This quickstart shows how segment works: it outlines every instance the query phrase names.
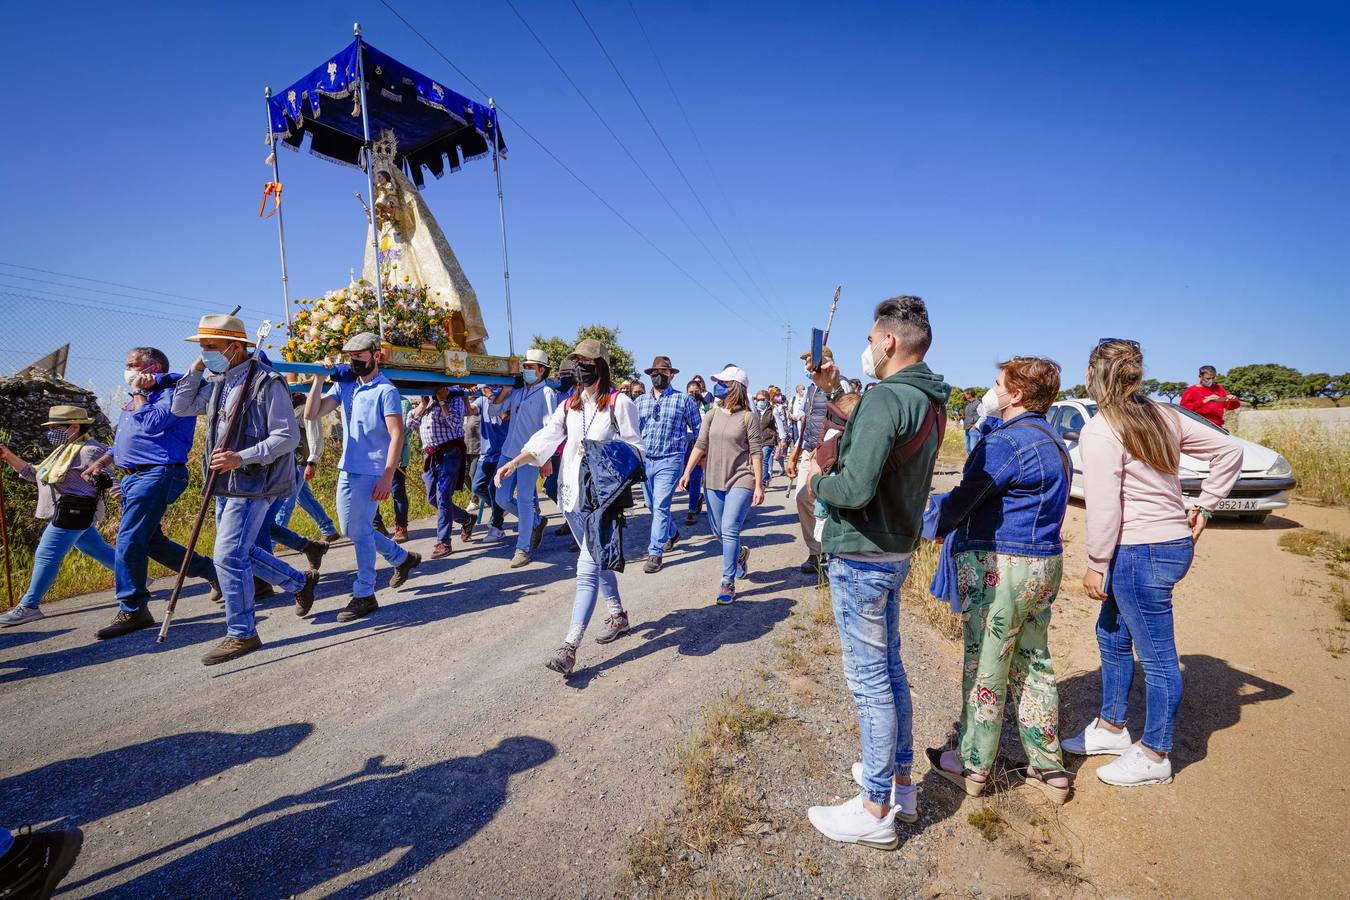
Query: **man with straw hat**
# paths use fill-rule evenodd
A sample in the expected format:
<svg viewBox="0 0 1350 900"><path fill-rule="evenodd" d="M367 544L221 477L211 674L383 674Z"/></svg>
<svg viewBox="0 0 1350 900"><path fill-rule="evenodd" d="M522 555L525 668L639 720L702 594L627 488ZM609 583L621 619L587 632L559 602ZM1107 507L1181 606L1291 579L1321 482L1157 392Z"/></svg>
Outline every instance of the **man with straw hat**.
<svg viewBox="0 0 1350 900"><path fill-rule="evenodd" d="M645 370L651 381L652 391L635 398L645 449L645 494L652 513L652 521L647 560L644 564L644 573L655 573L662 568L664 554L673 548L681 536L671 516L671 506L690 446L697 435L701 422L699 405L689 394L675 389L671 384L673 376L679 373L668 356L656 356L651 366Z"/></svg>
<svg viewBox="0 0 1350 900"><path fill-rule="evenodd" d="M530 348L522 365L523 386L517 389L507 386L500 391L488 408L488 415L506 418L507 433L501 452L501 459L510 460L517 456L530 438L543 427L556 406L556 392L545 383L549 370L547 353L541 348ZM539 466L524 464L513 470L508 478L500 480L495 499L501 507L517 516L518 524L517 550L510 564L510 568L519 568L529 563L541 540L546 521L539 509L537 494Z"/></svg>
<svg viewBox="0 0 1350 900"><path fill-rule="evenodd" d="M284 378L259 360L249 381L252 342L238 317L222 315L203 316L196 334L186 339L201 345L201 355L175 388L172 406L175 415L207 417L203 463L204 473L216 472L215 492L216 510L215 564L226 606L227 637L201 660L206 666L242 657L262 646L256 630L254 577L294 593L297 607L312 605L319 574L315 570L303 575L265 550L267 514L276 499L293 493L296 471L293 454L301 439ZM242 418L232 445L227 445L230 418L237 412ZM206 379L207 369L216 377Z"/></svg>

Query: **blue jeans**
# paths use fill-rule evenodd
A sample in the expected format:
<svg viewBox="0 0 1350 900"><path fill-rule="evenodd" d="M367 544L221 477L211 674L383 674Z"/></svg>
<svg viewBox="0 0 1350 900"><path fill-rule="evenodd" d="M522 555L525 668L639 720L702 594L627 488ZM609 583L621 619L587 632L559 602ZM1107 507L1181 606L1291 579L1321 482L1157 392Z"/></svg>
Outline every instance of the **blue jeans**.
<svg viewBox="0 0 1350 900"><path fill-rule="evenodd" d="M536 491L539 474L538 467L530 465L521 465L503 480L496 493L496 502L500 507L516 516L518 520L517 549L529 553L531 535L536 519L540 515Z"/></svg>
<svg viewBox="0 0 1350 900"><path fill-rule="evenodd" d="M163 535L161 524L167 508L181 496L188 484L188 474L185 465L153 467L124 476L120 483L122 502L122 516L116 543L115 592L123 612L133 613L145 608L150 596L147 584L148 563L151 559L176 572L183 562L187 549ZM188 576L209 580L217 576L210 559L195 552L188 568Z"/></svg>
<svg viewBox="0 0 1350 900"><path fill-rule="evenodd" d="M254 577L290 592L299 591L304 584L303 575L258 545L258 538L274 502L266 498L216 497L216 534L214 560L225 604L227 633L230 637L246 638L256 636Z"/></svg>
<svg viewBox="0 0 1350 900"><path fill-rule="evenodd" d="M1163 543L1118 546L1109 570L1107 584L1108 599L1102 604L1096 628L1102 663L1103 700L1099 717L1114 724L1126 724L1128 698L1134 673L1135 653L1145 673L1146 714L1142 743L1159 754L1171 752L1176 714L1182 695L1182 680L1174 634L1172 594L1174 586L1185 576L1193 559L1193 542L1189 537Z"/></svg>
<svg viewBox="0 0 1350 900"><path fill-rule="evenodd" d="M325 537L338 535L337 529L320 502L314 495L308 483L303 480L303 468L302 466L295 495L284 499L278 509L276 523L284 527L288 527L297 503L312 519Z"/></svg>
<svg viewBox="0 0 1350 900"><path fill-rule="evenodd" d="M828 571L834 615L841 639L844 674L858 710L863 762L863 793L868 800L881 805L889 805L893 774L909 775L913 763L912 730L913 711L909 687L900 654L899 613L899 591L909 571L910 562L868 563L831 556Z"/></svg>
<svg viewBox="0 0 1350 900"><path fill-rule="evenodd" d="M571 624L565 641L574 645L578 643L591 618L598 596L603 596L610 614L623 612L615 571L602 570L587 547L584 517L579 513L566 513L565 517L580 548L577 564L577 582Z"/></svg>
<svg viewBox="0 0 1350 900"><path fill-rule="evenodd" d="M298 487L290 493L278 497L270 504L265 528L260 528L257 540L260 547L268 552L272 552L274 542L296 551L303 551L309 542L307 538L291 530L281 522L283 509L289 504L293 504L299 489ZM297 485L303 484L303 467L297 467L296 478Z"/></svg>
<svg viewBox="0 0 1350 900"><path fill-rule="evenodd" d="M776 444L768 444L762 448L762 484L767 488L769 482L772 474L772 468L773 456L776 450Z"/></svg>
<svg viewBox="0 0 1350 900"><path fill-rule="evenodd" d="M437 541L449 547L451 543L452 528L456 524L474 523L474 517L456 505L453 498L460 476L460 471L463 461L463 452L460 447L443 449L424 459L423 478L427 496L437 510Z"/></svg>
<svg viewBox="0 0 1350 900"><path fill-rule="evenodd" d="M20 601L20 605L32 609L38 609L43 598L57 578L63 561L73 547L110 570L115 570L115 551L104 539L94 525L84 530L59 528L50 524L44 530L34 551L32 571L28 588Z"/></svg>
<svg viewBox="0 0 1350 900"><path fill-rule="evenodd" d="M687 487L688 499L688 511L693 514L702 511L703 501L703 465L698 465L691 472ZM686 464L691 451L687 451L685 457Z"/></svg>
<svg viewBox="0 0 1350 900"><path fill-rule="evenodd" d="M965 447L967 454L972 453L982 436L980 432L972 426L965 431Z"/></svg>
<svg viewBox="0 0 1350 900"><path fill-rule="evenodd" d="M374 530L373 521L379 503L371 499L371 493L381 476L358 474L341 471L338 479L336 497L339 522L343 532L351 541L355 551L357 570L353 586L353 596L359 598L373 596L375 591L375 577L376 551L392 565L398 566L407 558L408 552L390 539Z"/></svg>
<svg viewBox="0 0 1350 900"><path fill-rule="evenodd" d="M471 489L475 495L479 496L482 509L491 509L490 525L500 529L504 523L504 510L496 501L496 493L492 485L492 480L499 463L499 457L493 457L489 458L480 456Z"/></svg>
<svg viewBox="0 0 1350 900"><path fill-rule="evenodd" d="M741 546L740 532L751 505L753 491L749 488L734 488L721 491L710 489L706 491L709 514L708 518L713 534L722 542L723 572L723 581L733 584Z"/></svg>
<svg viewBox="0 0 1350 900"><path fill-rule="evenodd" d="M662 555L666 542L675 536L677 529L671 514L671 507L678 482L683 470L683 458L678 455L646 460L645 491L648 505L652 515L652 521L648 552L652 555Z"/></svg>

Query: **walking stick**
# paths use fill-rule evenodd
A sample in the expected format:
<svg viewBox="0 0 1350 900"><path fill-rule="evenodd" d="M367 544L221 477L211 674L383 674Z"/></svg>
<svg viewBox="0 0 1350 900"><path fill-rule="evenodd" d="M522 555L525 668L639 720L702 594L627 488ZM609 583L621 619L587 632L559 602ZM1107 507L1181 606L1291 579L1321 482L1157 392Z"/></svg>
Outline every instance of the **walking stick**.
<svg viewBox="0 0 1350 900"><path fill-rule="evenodd" d="M155 643L164 643L173 617L178 599L204 523L204 518L214 493L219 472L208 467L208 474L200 506L196 515L184 556L165 610L164 618ZM264 340L270 332L272 325L271 320L264 320L257 330L255 348L248 365L237 401L229 414L224 442L217 448L229 449L234 443L242 420L242 413L258 365L257 358ZM223 385L221 389L221 403L226 399Z"/></svg>
<svg viewBox="0 0 1350 900"><path fill-rule="evenodd" d="M11 560L11 552L9 542L6 506L6 498L3 473L0 473L0 537L2 537L6 588L9 606L14 607L12 587ZM0 431L0 442L7 446L12 438L7 431Z"/></svg>

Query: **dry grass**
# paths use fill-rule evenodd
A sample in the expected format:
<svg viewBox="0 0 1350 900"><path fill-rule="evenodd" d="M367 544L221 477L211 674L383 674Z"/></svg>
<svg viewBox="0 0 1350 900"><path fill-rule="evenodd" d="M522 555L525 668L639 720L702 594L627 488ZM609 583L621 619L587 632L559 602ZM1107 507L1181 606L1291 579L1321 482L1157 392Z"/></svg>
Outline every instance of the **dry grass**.
<svg viewBox="0 0 1350 900"><path fill-rule="evenodd" d="M1322 559L1334 564L1350 562L1350 540L1338 533L1316 529L1301 528L1282 535L1279 540L1279 546L1291 553L1303 556Z"/></svg>
<svg viewBox="0 0 1350 900"><path fill-rule="evenodd" d="M1298 482L1296 493L1300 496L1332 504L1350 504L1350 430L1328 427L1316 421L1302 422L1271 423L1253 432L1250 439L1277 451L1290 462Z"/></svg>
<svg viewBox="0 0 1350 900"><path fill-rule="evenodd" d="M993 842L1002 834L1006 826L1004 819L997 811L989 807L984 807L968 815L967 820L987 841Z"/></svg>
<svg viewBox="0 0 1350 900"><path fill-rule="evenodd" d="M929 591L938 564L940 549L936 543L922 539L911 557L909 573L902 588L902 600L919 614L921 618L941 635L953 641L960 641L963 636L963 624L960 616L952 613L946 601L934 597Z"/></svg>

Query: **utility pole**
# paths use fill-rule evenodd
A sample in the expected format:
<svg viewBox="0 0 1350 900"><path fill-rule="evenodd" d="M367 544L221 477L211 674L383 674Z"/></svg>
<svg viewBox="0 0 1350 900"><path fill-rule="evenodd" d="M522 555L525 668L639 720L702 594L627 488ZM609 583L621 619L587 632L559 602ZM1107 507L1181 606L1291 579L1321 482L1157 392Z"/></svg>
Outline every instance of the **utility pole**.
<svg viewBox="0 0 1350 900"><path fill-rule="evenodd" d="M785 376L783 386L783 390L786 397L791 398L792 394L791 375L791 344L793 329L789 323L784 325L785 334L784 338L785 342Z"/></svg>

